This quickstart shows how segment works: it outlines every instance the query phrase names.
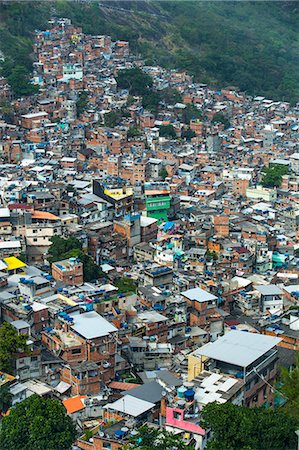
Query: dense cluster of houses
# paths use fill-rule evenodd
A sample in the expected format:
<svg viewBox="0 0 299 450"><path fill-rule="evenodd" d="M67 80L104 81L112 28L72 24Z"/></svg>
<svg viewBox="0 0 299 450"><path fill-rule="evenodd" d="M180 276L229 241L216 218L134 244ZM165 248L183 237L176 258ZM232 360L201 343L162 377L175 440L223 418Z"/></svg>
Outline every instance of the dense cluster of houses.
<svg viewBox="0 0 299 450"><path fill-rule="evenodd" d="M46 31L36 31L34 46L35 61L32 81L40 87L37 95L11 101L15 118L11 121L0 119L0 321L11 323L18 333L27 335L31 353L18 355L13 374L0 373L0 384L9 386L14 405L33 394L58 397L81 431L91 430L92 438L79 438L73 447L86 450L118 449L138 432L138 426L145 422L178 434L197 449L203 449L210 434L201 427L201 411L208 402L231 402L238 405L276 407L275 382L280 365L289 367L299 346L299 108L285 102L247 96L231 86L216 92L204 84L197 83L185 72L146 65L130 53L129 42L111 40L109 36L87 36L68 19L50 21ZM117 86L118 71L138 67L152 77L154 91L176 90L182 100L174 104L160 103L157 113L150 112L142 106L142 99ZM85 281L83 262L76 256L49 263L48 252L54 236L78 238L84 250L101 269L102 277L92 281ZM263 187L263 166L285 168L280 187ZM113 129L105 126L105 116L112 112L123 114L120 121ZM172 125L177 138L159 136L162 125ZM11 100L9 85L2 79L2 100ZM181 119L185 111L200 111L187 124ZM182 137L186 127L193 131L188 141ZM119 287L129 280L130 289ZM219 119L224 116L229 120L229 126Z"/></svg>

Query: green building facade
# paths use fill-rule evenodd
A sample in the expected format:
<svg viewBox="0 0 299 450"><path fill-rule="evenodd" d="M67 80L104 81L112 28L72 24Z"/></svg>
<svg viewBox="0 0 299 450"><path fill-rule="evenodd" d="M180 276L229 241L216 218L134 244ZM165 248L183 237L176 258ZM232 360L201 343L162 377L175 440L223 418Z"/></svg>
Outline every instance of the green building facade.
<svg viewBox="0 0 299 450"><path fill-rule="evenodd" d="M168 221L168 211L170 208L170 195L165 195L164 193L161 195L158 194L146 196L146 208L147 216L158 220L158 224Z"/></svg>

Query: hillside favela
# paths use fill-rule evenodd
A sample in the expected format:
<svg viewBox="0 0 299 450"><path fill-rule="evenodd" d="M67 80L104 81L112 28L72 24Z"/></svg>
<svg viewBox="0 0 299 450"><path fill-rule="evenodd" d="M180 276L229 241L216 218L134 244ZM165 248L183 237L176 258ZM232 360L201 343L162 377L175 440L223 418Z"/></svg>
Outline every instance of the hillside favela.
<svg viewBox="0 0 299 450"><path fill-rule="evenodd" d="M0 2L0 450L297 450L299 443L299 165L298 28L298 3L289 2L82 2ZM252 40L240 30L253 23L247 12L256 8L265 23L266 41L261 40L263 26ZM213 44L219 34L223 43L218 59ZM206 13L200 21L197 7Z"/></svg>

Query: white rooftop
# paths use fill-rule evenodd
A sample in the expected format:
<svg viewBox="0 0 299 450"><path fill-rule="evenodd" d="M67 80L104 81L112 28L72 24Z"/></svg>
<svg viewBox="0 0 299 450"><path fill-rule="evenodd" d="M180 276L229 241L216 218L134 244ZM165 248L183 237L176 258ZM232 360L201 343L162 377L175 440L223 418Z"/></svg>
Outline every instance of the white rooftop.
<svg viewBox="0 0 299 450"><path fill-rule="evenodd" d="M157 219L156 219L149 217L144 216L140 216L140 225L141 227L145 227L153 224L157 222Z"/></svg>
<svg viewBox="0 0 299 450"><path fill-rule="evenodd" d="M110 333L117 331L117 328L105 319L95 311L93 311L80 314L74 314L70 315L75 319L73 325L71 326L74 331L82 336L87 339L91 339L106 336Z"/></svg>
<svg viewBox="0 0 299 450"><path fill-rule="evenodd" d="M113 403L108 404L104 406L104 409L114 410L134 417L137 417L156 406L155 404L129 395L125 395L125 396L118 400Z"/></svg>
<svg viewBox="0 0 299 450"><path fill-rule="evenodd" d="M263 295L280 295L283 293L281 289L277 286L273 284L270 284L266 285L257 285L255 289Z"/></svg>
<svg viewBox="0 0 299 450"><path fill-rule="evenodd" d="M198 287L196 288L190 289L181 293L183 296L190 300L194 300L199 302L203 302L215 300L217 299L217 297L210 293Z"/></svg>
<svg viewBox="0 0 299 450"><path fill-rule="evenodd" d="M206 356L213 359L231 364L242 367L247 367L277 345L281 340L280 338L248 332L233 330L221 337L213 343L209 343L201 347L194 352L198 356Z"/></svg>

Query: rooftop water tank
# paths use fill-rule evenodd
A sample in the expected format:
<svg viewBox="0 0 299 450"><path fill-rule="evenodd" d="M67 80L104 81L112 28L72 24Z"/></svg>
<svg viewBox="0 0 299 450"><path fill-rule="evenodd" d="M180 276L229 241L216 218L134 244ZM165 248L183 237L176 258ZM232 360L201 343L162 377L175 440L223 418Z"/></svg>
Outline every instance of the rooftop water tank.
<svg viewBox="0 0 299 450"><path fill-rule="evenodd" d="M187 389L185 388L187 387L181 386L177 389L177 395L180 399L184 399L184 394Z"/></svg>
<svg viewBox="0 0 299 450"><path fill-rule="evenodd" d="M190 402L194 400L195 392L193 389L188 389L184 392L184 396L187 402Z"/></svg>

